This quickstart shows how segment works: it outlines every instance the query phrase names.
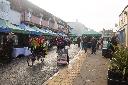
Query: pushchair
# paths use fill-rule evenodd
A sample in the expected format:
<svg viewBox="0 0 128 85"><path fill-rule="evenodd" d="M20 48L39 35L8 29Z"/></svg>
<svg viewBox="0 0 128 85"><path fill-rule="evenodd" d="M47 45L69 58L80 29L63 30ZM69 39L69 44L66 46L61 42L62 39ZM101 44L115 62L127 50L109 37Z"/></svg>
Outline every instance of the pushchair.
<svg viewBox="0 0 128 85"><path fill-rule="evenodd" d="M69 61L68 49L62 48L64 49L58 49L57 54L58 52L57 61L57 65L66 65L70 62Z"/></svg>

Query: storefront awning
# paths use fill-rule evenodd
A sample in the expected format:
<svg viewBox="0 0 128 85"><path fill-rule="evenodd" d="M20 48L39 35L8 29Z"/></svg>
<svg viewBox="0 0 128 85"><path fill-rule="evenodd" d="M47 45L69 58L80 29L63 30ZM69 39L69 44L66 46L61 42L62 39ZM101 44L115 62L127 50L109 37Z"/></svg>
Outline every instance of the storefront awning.
<svg viewBox="0 0 128 85"><path fill-rule="evenodd" d="M22 33L26 33L26 31L12 24L8 21L1 19L0 20L0 32L9 32Z"/></svg>
<svg viewBox="0 0 128 85"><path fill-rule="evenodd" d="M7 32L5 33L11 32L11 28L10 30L6 24L6 21L1 19L0 20L0 32Z"/></svg>
<svg viewBox="0 0 128 85"><path fill-rule="evenodd" d="M18 26L28 32L28 34L37 35L39 35L39 32L38 32L34 29L24 24L20 24L22 25Z"/></svg>
<svg viewBox="0 0 128 85"><path fill-rule="evenodd" d="M18 33L25 33L27 32L23 29L19 28L19 27L12 24L8 21L6 21L6 25L9 26L7 27L11 29L11 32Z"/></svg>

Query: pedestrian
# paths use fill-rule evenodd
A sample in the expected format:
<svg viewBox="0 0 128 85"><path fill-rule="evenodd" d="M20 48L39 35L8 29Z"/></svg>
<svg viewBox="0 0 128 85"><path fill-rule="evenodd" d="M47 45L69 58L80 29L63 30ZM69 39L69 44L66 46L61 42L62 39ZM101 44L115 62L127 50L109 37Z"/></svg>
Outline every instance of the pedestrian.
<svg viewBox="0 0 128 85"><path fill-rule="evenodd" d="M81 36L80 39L80 49L83 50L83 40Z"/></svg>
<svg viewBox="0 0 128 85"><path fill-rule="evenodd" d="M65 42L63 38L62 37L58 37L56 40L57 50L57 52L63 49L64 47L65 49Z"/></svg>
<svg viewBox="0 0 128 85"><path fill-rule="evenodd" d="M77 39L78 48L79 46L80 48L80 44L81 40L79 36Z"/></svg>
<svg viewBox="0 0 128 85"><path fill-rule="evenodd" d="M103 47L103 40L105 39L101 38L100 40L101 50Z"/></svg>
<svg viewBox="0 0 128 85"><path fill-rule="evenodd" d="M115 46L117 46L118 42L118 38L115 34L111 39L111 43Z"/></svg>
<svg viewBox="0 0 128 85"><path fill-rule="evenodd" d="M97 47L96 45L98 51L100 44L100 40L97 41Z"/></svg>
<svg viewBox="0 0 128 85"><path fill-rule="evenodd" d="M7 43L6 44L7 48L6 49L7 55L9 59L10 62L13 58L12 54L13 50L14 43L13 38L13 34L15 34L11 32L11 34L10 32L8 36L7 34Z"/></svg>
<svg viewBox="0 0 128 85"><path fill-rule="evenodd" d="M86 54L87 50L87 38L86 35L83 39L83 48Z"/></svg>
<svg viewBox="0 0 128 85"><path fill-rule="evenodd" d="M77 37L74 37L73 40L74 46L77 42Z"/></svg>
<svg viewBox="0 0 128 85"><path fill-rule="evenodd" d="M96 48L97 42L95 38L93 37L91 42L92 44L92 53L90 54L96 54Z"/></svg>
<svg viewBox="0 0 128 85"><path fill-rule="evenodd" d="M109 41L108 40L107 49L107 56L111 59L112 59L112 55L114 51L114 48L111 42Z"/></svg>

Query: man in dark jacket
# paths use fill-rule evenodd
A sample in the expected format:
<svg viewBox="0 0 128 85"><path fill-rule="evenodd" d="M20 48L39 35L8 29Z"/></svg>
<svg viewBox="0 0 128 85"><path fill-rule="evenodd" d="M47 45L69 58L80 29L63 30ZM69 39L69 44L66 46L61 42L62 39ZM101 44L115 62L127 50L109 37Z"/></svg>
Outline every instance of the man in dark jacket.
<svg viewBox="0 0 128 85"><path fill-rule="evenodd" d="M86 36L82 38L83 40L83 48L86 54L87 50L87 36Z"/></svg>
<svg viewBox="0 0 128 85"><path fill-rule="evenodd" d="M77 39L78 48L79 46L80 48L80 44L81 40L79 36Z"/></svg>
<svg viewBox="0 0 128 85"><path fill-rule="evenodd" d="M96 49L97 41L93 36L92 41L92 54L96 54Z"/></svg>
<svg viewBox="0 0 128 85"><path fill-rule="evenodd" d="M9 59L10 62L12 59L13 46L14 41L13 40L13 33L9 33L8 37L7 35L7 38L6 47L7 45L6 52Z"/></svg>
<svg viewBox="0 0 128 85"><path fill-rule="evenodd" d="M115 46L117 46L118 42L117 36L114 35L111 39L111 43Z"/></svg>

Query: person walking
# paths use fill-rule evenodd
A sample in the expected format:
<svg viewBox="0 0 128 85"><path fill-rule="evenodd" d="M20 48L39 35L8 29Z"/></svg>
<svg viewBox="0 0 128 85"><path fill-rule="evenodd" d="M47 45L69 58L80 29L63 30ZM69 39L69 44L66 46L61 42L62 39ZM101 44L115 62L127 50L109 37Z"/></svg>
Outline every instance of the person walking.
<svg viewBox="0 0 128 85"><path fill-rule="evenodd" d="M111 43L115 46L117 46L118 42L119 41L117 36L115 34L111 39Z"/></svg>
<svg viewBox="0 0 128 85"><path fill-rule="evenodd" d="M80 37L80 49L83 50L83 39L84 38Z"/></svg>
<svg viewBox="0 0 128 85"><path fill-rule="evenodd" d="M80 48L80 44L81 40L79 36L77 39L78 48L79 46Z"/></svg>
<svg viewBox="0 0 128 85"><path fill-rule="evenodd" d="M83 48L86 54L87 50L87 38L86 35L83 39Z"/></svg>
<svg viewBox="0 0 128 85"><path fill-rule="evenodd" d="M106 56L110 58L111 60L112 58L112 56L114 52L114 48L111 42L110 41L109 39L107 46L107 55Z"/></svg>
<svg viewBox="0 0 128 85"><path fill-rule="evenodd" d="M12 54L13 52L13 45L14 47L13 43L14 45L13 37L13 33L12 32L7 35L7 40L6 44L7 48L5 48L6 50L7 55L9 59L9 63L13 58Z"/></svg>
<svg viewBox="0 0 128 85"><path fill-rule="evenodd" d="M97 42L95 38L93 36L92 41L92 53L90 54L96 54L96 48Z"/></svg>

